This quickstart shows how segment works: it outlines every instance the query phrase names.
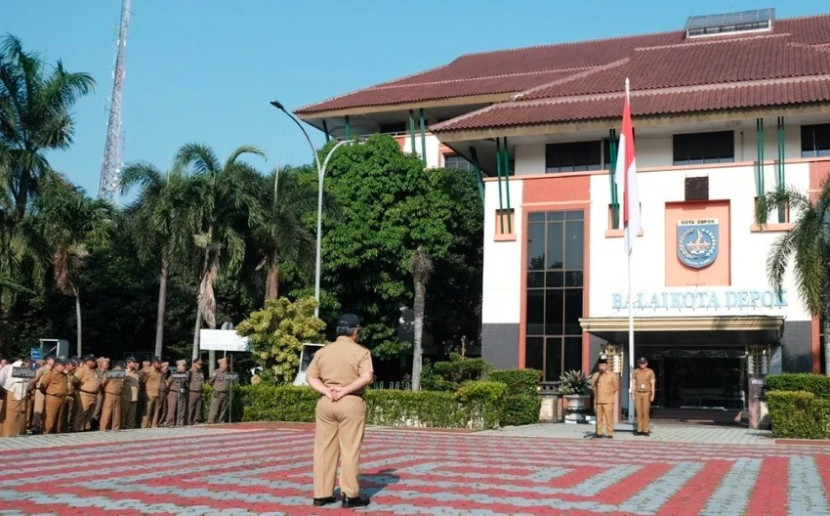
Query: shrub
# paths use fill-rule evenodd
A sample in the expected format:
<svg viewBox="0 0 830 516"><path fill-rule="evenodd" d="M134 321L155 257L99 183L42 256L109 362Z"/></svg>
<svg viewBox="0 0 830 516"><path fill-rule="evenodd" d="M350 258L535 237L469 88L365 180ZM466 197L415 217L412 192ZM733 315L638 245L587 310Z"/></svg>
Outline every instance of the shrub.
<svg viewBox="0 0 830 516"><path fill-rule="evenodd" d="M583 371L579 370L571 370L562 374L559 390L562 394L569 395L586 395L591 386L590 381Z"/></svg>
<svg viewBox="0 0 830 516"><path fill-rule="evenodd" d="M506 396L516 396L523 395L536 397L542 376L542 372L534 369L523 369L521 370L512 370L494 371L489 374L488 380L505 384L507 388Z"/></svg>
<svg viewBox="0 0 830 516"><path fill-rule="evenodd" d="M767 383L769 391L804 391L813 393L817 398L830 398L830 377L826 376L806 373L787 373L767 377Z"/></svg>
<svg viewBox="0 0 830 516"><path fill-rule="evenodd" d="M531 395L519 395L507 396L505 399L505 405L500 420L501 426L505 426L514 425L514 426L538 423L541 404L541 398L536 394Z"/></svg>
<svg viewBox="0 0 830 516"><path fill-rule="evenodd" d="M448 361L437 362L426 367L422 374L422 380L421 385L423 389L428 390L457 391L464 382L481 379L492 367L481 358L465 358L455 353L451 353Z"/></svg>
<svg viewBox="0 0 830 516"><path fill-rule="evenodd" d="M772 433L773 437L808 438L814 439L828 437L828 426L830 411L830 401L817 399L813 393L804 391L772 391L767 394L767 398L772 426Z"/></svg>

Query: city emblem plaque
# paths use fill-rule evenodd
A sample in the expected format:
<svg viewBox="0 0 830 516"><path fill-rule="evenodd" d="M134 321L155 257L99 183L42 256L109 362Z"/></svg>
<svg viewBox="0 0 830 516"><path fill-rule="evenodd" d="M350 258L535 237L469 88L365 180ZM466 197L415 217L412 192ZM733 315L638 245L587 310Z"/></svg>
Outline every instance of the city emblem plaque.
<svg viewBox="0 0 830 516"><path fill-rule="evenodd" d="M692 268L699 269L709 266L717 259L719 248L719 226L718 219L704 219L682 220L678 221L677 235L678 243L677 254L680 261L685 265Z"/></svg>

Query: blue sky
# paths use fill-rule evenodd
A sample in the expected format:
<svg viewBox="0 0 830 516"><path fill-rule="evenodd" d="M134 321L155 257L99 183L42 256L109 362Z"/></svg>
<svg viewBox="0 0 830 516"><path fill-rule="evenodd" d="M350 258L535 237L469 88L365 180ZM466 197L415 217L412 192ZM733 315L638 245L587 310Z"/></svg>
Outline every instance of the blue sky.
<svg viewBox="0 0 830 516"><path fill-rule="evenodd" d="M319 1L255 0L133 0L123 104L124 161L146 160L164 170L183 143L198 142L212 146L222 159L240 144L256 144L268 153L268 162L252 162L265 172L278 165L310 163L312 154L297 127L268 103L275 98L291 109L369 85L444 64L463 53L682 29L688 16L775 7L778 19L830 12L827 0L771 1L664 0L615 2L607 0L523 0L505 1L416 0L405 2L386 0ZM68 70L89 72L98 82L95 93L80 100L74 111L76 124L75 143L70 149L49 154L51 164L93 195L97 193L103 151L121 0L0 0L0 33L11 33L21 38L26 49L40 52L51 64L60 58ZM323 144L322 134L308 127L316 144Z"/></svg>

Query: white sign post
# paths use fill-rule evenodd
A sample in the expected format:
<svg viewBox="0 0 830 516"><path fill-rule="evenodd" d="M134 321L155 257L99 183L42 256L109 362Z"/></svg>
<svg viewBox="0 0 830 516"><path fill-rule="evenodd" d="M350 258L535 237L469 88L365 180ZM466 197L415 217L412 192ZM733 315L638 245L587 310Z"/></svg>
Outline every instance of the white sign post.
<svg viewBox="0 0 830 516"><path fill-rule="evenodd" d="M200 329L200 346L201 350L207 350L239 352L251 352L250 338L237 334L235 330L224 330ZM231 372L234 376L230 379L231 383L229 393L228 418L229 424L232 420L233 394L233 384L239 376ZM232 360L230 369L232 372Z"/></svg>

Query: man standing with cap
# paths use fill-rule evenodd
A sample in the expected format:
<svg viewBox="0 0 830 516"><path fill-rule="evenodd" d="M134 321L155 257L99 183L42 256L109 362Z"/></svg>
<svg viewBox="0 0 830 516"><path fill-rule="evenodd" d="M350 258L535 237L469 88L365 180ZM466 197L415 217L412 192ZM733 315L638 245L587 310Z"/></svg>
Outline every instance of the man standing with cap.
<svg viewBox="0 0 830 516"><path fill-rule="evenodd" d="M187 405L188 409L188 416L185 424L194 425L200 422L202 418L202 387L204 383L204 375L202 371L203 361L198 357L193 363L192 367L189 373L189 380L188 384L189 394Z"/></svg>
<svg viewBox="0 0 830 516"><path fill-rule="evenodd" d="M89 430L91 421L100 384L96 371L97 364L94 355L90 354L83 357L84 365L78 368L74 375L79 381L77 391L75 413L75 418L73 427L76 432Z"/></svg>
<svg viewBox="0 0 830 516"><path fill-rule="evenodd" d="M30 378L19 378L14 376L14 368L29 368L29 361L25 359L20 359L6 365L0 372L0 385L5 390L4 409L4 417L0 426L0 436L7 437L25 434L26 424L26 403L29 392Z"/></svg>
<svg viewBox="0 0 830 516"><path fill-rule="evenodd" d="M648 436L650 435L650 408L655 396L655 374L648 366L648 362L646 357L640 357L638 361L638 368L632 373L632 384L634 389L635 412L637 420L637 428L634 434Z"/></svg>
<svg viewBox="0 0 830 516"><path fill-rule="evenodd" d="M219 369L215 370L213 375L208 382L213 387L213 391L210 410L209 414L208 423L213 424L224 421L227 413L228 403L228 399L230 388L230 381L228 377L228 362L226 358L222 358L217 361Z"/></svg>
<svg viewBox="0 0 830 516"><path fill-rule="evenodd" d="M162 361L161 357L155 356L151 366L148 370L142 370L143 375L144 393L144 405L141 428L150 428L152 424L157 408L158 398L162 380L162 376L160 370Z"/></svg>
<svg viewBox="0 0 830 516"><path fill-rule="evenodd" d="M375 379L370 351L357 342L361 328L360 320L355 314L343 314L337 325L337 339L316 352L307 370L307 383L323 396L316 405L316 420L313 465L314 493L313 506L321 506L336 502L333 496L338 457L341 459L340 486L343 496L342 507L347 508L368 506L370 502L368 497L361 496L358 478L360 451L363 439L366 416L366 406L363 396L364 388Z"/></svg>
<svg viewBox="0 0 830 516"><path fill-rule="evenodd" d="M119 430L121 426L121 397L123 390L124 380L121 378L109 377L106 373L102 380L101 389L104 391L100 418L99 421L99 430L106 431L111 426L113 430ZM121 362L117 362L114 371L123 371L125 364Z"/></svg>
<svg viewBox="0 0 830 516"><path fill-rule="evenodd" d="M48 434L61 433L65 399L68 393L68 383L65 374L65 360L58 358L54 360L50 369L45 372L39 381L38 388L40 392L44 395L44 418L43 433Z"/></svg>
<svg viewBox="0 0 830 516"><path fill-rule="evenodd" d="M64 400L64 408L60 418L61 432L72 432L74 420L75 400L75 395L77 380L74 375L75 372L80 363L78 358L73 356L68 360L64 366L64 375L67 385L67 394Z"/></svg>
<svg viewBox="0 0 830 516"><path fill-rule="evenodd" d="M41 379L46 372L53 368L55 361L55 355L51 354L46 356L45 361L38 361L38 367L36 371L34 401L30 406L32 406L32 412L28 426L34 432L42 431L42 424L45 400L45 396L39 388Z"/></svg>
<svg viewBox="0 0 830 516"><path fill-rule="evenodd" d="M169 390L167 397L167 409L166 426L170 427L175 426L184 426L186 420L187 400L187 389L188 387L186 379L168 379L166 383ZM187 375L187 360L182 359L176 361L176 369L175 373L179 375Z"/></svg>
<svg viewBox="0 0 830 516"><path fill-rule="evenodd" d="M601 356L598 362L598 367L599 371L593 375L591 383L595 398L596 426L596 437L601 437L612 438L614 431L614 419L613 410L614 404L619 387L619 379L615 373L609 371L607 359L605 356Z"/></svg>
<svg viewBox="0 0 830 516"><path fill-rule="evenodd" d="M127 429L132 429L136 427L136 415L139 396L140 382L138 371L138 363L135 357L129 356L126 360L126 368L123 383L121 406L122 418L121 427Z"/></svg>

